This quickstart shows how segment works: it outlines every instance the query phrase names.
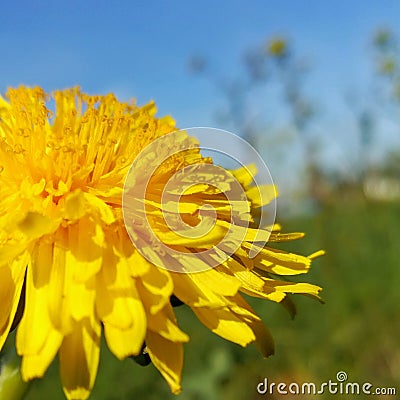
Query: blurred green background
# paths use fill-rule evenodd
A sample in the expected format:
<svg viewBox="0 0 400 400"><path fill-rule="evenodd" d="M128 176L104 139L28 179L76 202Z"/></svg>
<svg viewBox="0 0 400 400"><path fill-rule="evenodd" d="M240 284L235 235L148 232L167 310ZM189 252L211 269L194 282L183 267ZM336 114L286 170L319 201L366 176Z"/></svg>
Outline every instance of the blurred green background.
<svg viewBox="0 0 400 400"><path fill-rule="evenodd" d="M335 379L338 371L346 371L350 382L370 382L376 387L396 387L400 393L400 245L400 38L398 28L400 5L397 1L339 2L330 5L315 0L294 2L286 1L214 2L117 2L113 5L103 2L20 2L2 7L3 22L0 27L2 54L0 90L4 92L8 86L41 85L47 90L79 85L90 93L114 92L122 99L136 97L140 105L153 98L159 106L160 115L171 113L180 127L209 125L233 131L251 142L263 156L279 188L278 219L285 231L304 231L305 239L285 244L284 249L307 254L323 248L327 255L316 260L310 274L298 278L323 286L323 305L308 298L293 296L298 312L293 321L282 306L266 301L250 300L274 335L277 354L265 361L253 346L244 349L218 338L202 326L185 306L176 309L179 324L192 340L186 345L181 400L234 400L288 398L309 399L313 396L257 395L256 385L267 377L270 382L313 382L317 385ZM99 372L91 399L101 400L134 399L175 399L154 366L140 367L131 360L118 362L103 343ZM63 399L56 359L44 379L33 382L26 400ZM326 394L314 398L328 399L342 396ZM373 398L397 398L381 395Z"/></svg>

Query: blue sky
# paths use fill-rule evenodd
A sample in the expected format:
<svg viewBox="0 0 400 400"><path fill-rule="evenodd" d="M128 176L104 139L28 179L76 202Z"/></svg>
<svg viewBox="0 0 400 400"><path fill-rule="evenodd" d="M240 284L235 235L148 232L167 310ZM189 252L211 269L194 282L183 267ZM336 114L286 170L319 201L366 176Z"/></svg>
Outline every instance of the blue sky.
<svg viewBox="0 0 400 400"><path fill-rule="evenodd" d="M298 1L289 0L271 1L156 1L42 1L7 2L2 8L0 31L2 61L0 65L0 90L23 83L30 85L39 84L50 90L78 84L91 93L113 90L124 96L135 96L141 104L151 98L156 99L162 113L171 113L185 125L192 124L210 123L212 107L216 102L214 88L207 81L195 78L187 71L187 60L193 54L203 55L228 75L233 73L244 50L275 34L286 34L292 41L296 51L311 60L314 68L312 83L318 91L318 95L327 99L354 85L362 85L371 68L368 57L368 44L371 34L378 26L389 25L396 29L400 16L400 2L383 0L326 2L318 0Z"/></svg>
<svg viewBox="0 0 400 400"><path fill-rule="evenodd" d="M400 17L400 2L387 0L362 0L328 2L319 0L239 1L160 1L43 1L33 0L6 3L2 5L0 29L1 52L0 75L0 91L4 92L8 86L27 85L42 85L47 91L79 84L85 91L92 93L114 92L123 99L135 97L141 105L152 99L156 101L160 114L172 114L180 127L213 125L225 129L213 119L215 110L222 103L219 94L210 82L188 73L187 62L191 55L198 54L207 58L217 70L231 77L238 73L238 62L245 49L259 44L266 38L282 33L291 40L296 52L310 61L312 68L306 91L317 101L323 115L319 129L327 132L327 136L337 134L345 140L347 130L351 132L351 115L343 100L344 93L352 90L361 93L368 84L373 70L369 45L372 33L380 26L390 26L396 31Z"/></svg>

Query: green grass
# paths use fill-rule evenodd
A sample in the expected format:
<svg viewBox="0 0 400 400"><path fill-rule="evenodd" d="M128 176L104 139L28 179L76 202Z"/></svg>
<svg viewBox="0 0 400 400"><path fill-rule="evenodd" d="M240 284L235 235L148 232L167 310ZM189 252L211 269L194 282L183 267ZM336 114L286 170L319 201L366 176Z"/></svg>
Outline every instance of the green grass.
<svg viewBox="0 0 400 400"><path fill-rule="evenodd" d="M257 394L255 385L265 377L270 381L302 382L313 381L318 384L335 378L338 371L344 370L353 382L370 382L377 386L396 386L400 381L400 321L398 317L400 300L400 264L399 260L400 222L400 204L370 204L360 201L326 207L317 216L284 221L284 231L306 231L306 239L287 244L285 248L307 254L321 248L326 249L327 255L315 261L312 271L303 279L323 286L324 305L304 297L293 297L299 313L293 321L281 306L273 303L255 300L251 301L273 334L276 344L276 355L267 360L263 359L252 345L247 350L222 340L206 330L185 306L176 310L180 325L192 339L185 347L185 365L183 375L183 391L178 400L241 400L283 398L310 399L312 396L262 396ZM130 360L122 362L115 359L103 344L100 369L91 399L101 400L134 399L154 400L177 398L170 394L167 385L153 366L141 367ZM45 379L34 382L26 400L63 399L58 373L58 366L55 361ZM334 398L325 394L318 399ZM368 398L362 395L354 398ZM347 398L343 395L335 398Z"/></svg>

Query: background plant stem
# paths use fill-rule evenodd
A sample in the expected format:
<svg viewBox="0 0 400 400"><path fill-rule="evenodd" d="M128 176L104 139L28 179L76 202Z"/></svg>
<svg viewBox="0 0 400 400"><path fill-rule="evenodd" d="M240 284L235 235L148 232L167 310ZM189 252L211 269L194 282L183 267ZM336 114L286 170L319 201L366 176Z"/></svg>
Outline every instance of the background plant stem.
<svg viewBox="0 0 400 400"><path fill-rule="evenodd" d="M23 381L20 372L20 360L14 350L10 348L6 351L3 351L0 357L0 399L9 400L18 400L23 399L29 388L29 383Z"/></svg>

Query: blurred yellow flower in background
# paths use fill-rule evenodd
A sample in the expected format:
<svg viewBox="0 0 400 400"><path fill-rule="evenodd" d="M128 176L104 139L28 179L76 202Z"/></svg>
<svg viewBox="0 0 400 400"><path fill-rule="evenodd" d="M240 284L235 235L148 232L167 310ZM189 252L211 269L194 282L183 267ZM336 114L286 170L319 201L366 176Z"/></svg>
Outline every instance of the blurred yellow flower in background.
<svg viewBox="0 0 400 400"><path fill-rule="evenodd" d="M289 293L301 293L317 298L320 288L311 284L290 282L278 276L294 275L308 272L312 259L322 252L307 257L264 246L255 258L248 257L251 246L257 246L256 229L250 226L239 248L222 263L214 268L194 273L180 273L157 267L147 259L133 246L124 224L122 201L125 180L132 163L141 150L158 138L176 130L174 121L170 117L154 118L156 110L154 103L139 108L133 103L121 103L111 94L104 96L88 96L77 88L55 92L52 99L40 88L21 88L8 90L7 99L0 98L0 351L13 327L17 322L16 349L22 358L21 373L24 380L42 377L55 356L59 355L62 384L67 399L88 399L96 378L102 332L112 353L120 359L146 353L168 383L173 393L179 393L183 360L183 344L190 339L178 326L172 306L177 301L185 303L210 330L226 339L244 346L255 342L265 357L273 353L273 340L260 319L239 292L281 303ZM195 163L211 164L211 160L201 156L200 151L187 151L158 169L149 185L149 196L143 199L155 227L161 223L159 187L171 174ZM207 203L215 206L218 226L229 225L227 215L228 199L205 183L188 194L186 203L180 211L188 224L195 226L198 219L195 208ZM195 253L211 247L221 238L213 231L201 241L186 241L160 229L160 240L185 252ZM243 187L247 196L246 202L252 216L263 203L252 188L248 169L239 169L231 173ZM303 234L282 234L275 224L269 242L299 239ZM54 98L54 114L50 110Z"/></svg>
<svg viewBox="0 0 400 400"><path fill-rule="evenodd" d="M269 55L273 57L282 58L286 56L287 55L288 47L287 40L284 38L278 37L277 37L270 39L267 45L267 51Z"/></svg>

